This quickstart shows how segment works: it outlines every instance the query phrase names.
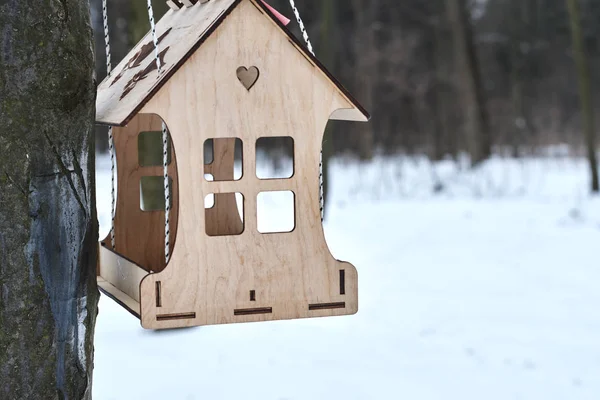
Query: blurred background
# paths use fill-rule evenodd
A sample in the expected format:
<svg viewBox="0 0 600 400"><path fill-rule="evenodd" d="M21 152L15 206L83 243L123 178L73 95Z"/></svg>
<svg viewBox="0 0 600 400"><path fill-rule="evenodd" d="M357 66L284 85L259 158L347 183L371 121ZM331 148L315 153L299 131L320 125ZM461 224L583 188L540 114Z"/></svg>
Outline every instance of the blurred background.
<svg viewBox="0 0 600 400"><path fill-rule="evenodd" d="M570 27L570 18L566 0L363 0L337 1L304 0L297 2L318 57L373 115L369 124L331 122L325 147L327 157L343 154L366 160L382 154L422 155L431 160L456 160L466 154L474 165L492 155L516 157L546 154L549 148L558 146L569 155L585 155L587 146L578 86L578 76L592 92L597 92L600 82L577 69L577 56L585 57L589 71L597 71L600 60L600 44L598 28L600 20L600 2L593 0L578 0L579 16L575 21L580 25L582 47L575 46ZM117 64L149 28L145 1L108 0L113 65ZM101 0L92 0L94 30L96 34L98 80L105 76ZM271 0L271 4L293 20L288 27L298 35L299 31L287 0ZM169 9L164 1L154 1L154 11L157 19ZM105 152L107 145L105 135L98 134L98 149ZM599 108L593 104L591 114Z"/></svg>
<svg viewBox="0 0 600 400"><path fill-rule="evenodd" d="M353 263L359 272L359 314L349 317L224 326L160 333L142 331L137 320L103 296L96 334L95 396L102 399L386 399L489 399L600 400L600 267L597 251L600 240L600 197L593 194L597 187L597 115L600 105L600 0L296 0L318 57L373 115L369 124L330 121L323 143L326 181L325 236L333 257ZM145 0L108 0L114 66L150 28ZM106 132L98 128L98 208L102 233L107 234L110 224L110 169ZM293 167L286 141L270 141L257 155L257 168L269 175ZM99 81L105 76L104 41L100 0L92 0ZM258 207L269 225L294 215L294 209L275 200ZM289 28L302 39L288 0L267 1L291 20ZM153 0L157 19L168 9L164 1ZM161 379L148 379L159 371ZM155 191L162 197L160 182Z"/></svg>

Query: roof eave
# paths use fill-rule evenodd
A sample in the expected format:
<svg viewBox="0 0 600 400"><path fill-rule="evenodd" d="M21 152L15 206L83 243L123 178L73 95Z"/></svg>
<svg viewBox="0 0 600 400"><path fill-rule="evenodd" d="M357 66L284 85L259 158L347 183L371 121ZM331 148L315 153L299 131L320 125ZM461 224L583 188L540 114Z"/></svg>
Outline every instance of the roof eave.
<svg viewBox="0 0 600 400"><path fill-rule="evenodd" d="M367 122L370 120L370 116L368 114L366 115L356 108L345 108L343 109L339 109L333 112L330 117L330 120L355 121L353 122Z"/></svg>
<svg viewBox="0 0 600 400"><path fill-rule="evenodd" d="M265 15L269 17L289 38L304 54L314 65L320 69L337 88L346 99L351 103L354 108L350 109L336 110L329 119L365 122L369 121L371 117L369 113L320 61L316 56L309 51L305 44L300 41L280 20L273 15L262 1L251 0L256 6L263 10Z"/></svg>

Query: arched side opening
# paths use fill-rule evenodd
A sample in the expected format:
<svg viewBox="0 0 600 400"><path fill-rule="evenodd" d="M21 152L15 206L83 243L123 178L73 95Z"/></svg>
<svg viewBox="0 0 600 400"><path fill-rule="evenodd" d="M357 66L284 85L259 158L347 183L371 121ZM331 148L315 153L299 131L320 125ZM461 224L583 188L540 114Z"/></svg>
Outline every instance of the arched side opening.
<svg viewBox="0 0 600 400"><path fill-rule="evenodd" d="M100 244L149 272L159 272L165 269L165 205L163 181L163 166L162 119L156 114L137 114L126 127L113 127L114 146L117 168L117 192L114 227L115 247L112 247L110 233ZM179 207L179 184L174 143L169 135L170 156L168 163L168 173L170 180L171 198L170 221L170 251L172 254L177 234Z"/></svg>

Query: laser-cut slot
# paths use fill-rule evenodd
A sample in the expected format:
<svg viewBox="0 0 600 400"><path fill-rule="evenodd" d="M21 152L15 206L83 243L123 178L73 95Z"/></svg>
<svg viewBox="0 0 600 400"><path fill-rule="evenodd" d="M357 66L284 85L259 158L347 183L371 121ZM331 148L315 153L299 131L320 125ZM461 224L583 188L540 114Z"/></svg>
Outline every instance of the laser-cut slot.
<svg viewBox="0 0 600 400"><path fill-rule="evenodd" d="M180 9L184 6L183 5L180 1L176 0L169 0L167 3L171 9L176 10ZM169 1L173 3L172 5L168 3L170 2Z"/></svg>
<svg viewBox="0 0 600 400"><path fill-rule="evenodd" d="M309 309L310 311L317 310L338 309L345 308L347 303L343 302L338 302L336 303L327 303L311 304L309 305Z"/></svg>
<svg viewBox="0 0 600 400"><path fill-rule="evenodd" d="M255 290L251 290L250 293L250 301L256 301L256 294Z"/></svg>
<svg viewBox="0 0 600 400"><path fill-rule="evenodd" d="M162 307L161 290L161 282L159 281L157 281L155 285L156 285L156 307Z"/></svg>
<svg viewBox="0 0 600 400"><path fill-rule="evenodd" d="M261 308L239 309L235 309L234 311L234 315L236 316L251 315L264 314L268 314L272 313L272 307L263 307L265 308Z"/></svg>
<svg viewBox="0 0 600 400"><path fill-rule="evenodd" d="M340 295L345 295L345 270L341 270L339 271L340 279Z"/></svg>
<svg viewBox="0 0 600 400"><path fill-rule="evenodd" d="M156 317L157 321L168 321L175 320L190 319L194 319L196 318L196 314L197 313L194 312L190 313L169 314L165 314L157 315Z"/></svg>

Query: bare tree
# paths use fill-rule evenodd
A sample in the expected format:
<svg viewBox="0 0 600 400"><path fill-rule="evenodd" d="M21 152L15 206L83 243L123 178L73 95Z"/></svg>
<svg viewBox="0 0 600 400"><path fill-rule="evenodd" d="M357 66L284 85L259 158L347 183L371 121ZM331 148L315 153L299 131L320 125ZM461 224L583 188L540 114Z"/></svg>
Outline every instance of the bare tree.
<svg viewBox="0 0 600 400"><path fill-rule="evenodd" d="M592 192L596 193L600 192L600 188L598 172L598 165L596 155L594 115L591 91L591 82L588 62L584 44L578 0L566 0L569 12L572 37L574 58L577 66L577 70L583 127L591 173L591 186Z"/></svg>
<svg viewBox="0 0 600 400"><path fill-rule="evenodd" d="M356 33L355 48L354 50L356 59L355 74L358 91L358 97L365 107L372 112L375 81L377 73L377 60L378 56L375 41L376 16L380 5L378 0L352 0L355 21ZM368 159L372 158L374 137L373 124L360 124L355 127L359 135L358 140L359 147L358 151L361 158Z"/></svg>
<svg viewBox="0 0 600 400"><path fill-rule="evenodd" d="M322 3L321 14L321 21L319 42L317 43L318 54L324 64L329 68L334 68L336 60L336 53L334 47L335 26L336 22L335 3L331 1L326 1ZM328 209L327 205L329 182L329 160L333 153L332 123L330 122L326 128L322 145L322 163L323 185L323 195L324 215L325 217Z"/></svg>
<svg viewBox="0 0 600 400"><path fill-rule="evenodd" d="M0 399L91 399L94 331L99 293L96 286L96 269L98 231L95 202L94 157L94 134L95 94L93 42L88 0L68 0L45 2L34 0L7 1L0 0L0 26L3 31L0 52L0 143Z"/></svg>
<svg viewBox="0 0 600 400"><path fill-rule="evenodd" d="M479 68L478 60L474 44L469 10L468 12L465 0L445 0L454 43L454 53L461 90L462 104L465 109L467 130L467 146L474 165L488 158L491 153L491 136L489 120Z"/></svg>
<svg viewBox="0 0 600 400"><path fill-rule="evenodd" d="M113 66L118 64L121 60L129 51L133 44L128 30L132 4L139 3L121 0L107 0L108 19L108 23L110 30L110 39L111 61ZM94 43L96 51L96 74L98 82L102 81L106 75L106 60L104 23L102 9L102 0L90 0L92 26L94 31ZM96 125L96 149L103 152L108 151L108 130L106 126L102 125Z"/></svg>

